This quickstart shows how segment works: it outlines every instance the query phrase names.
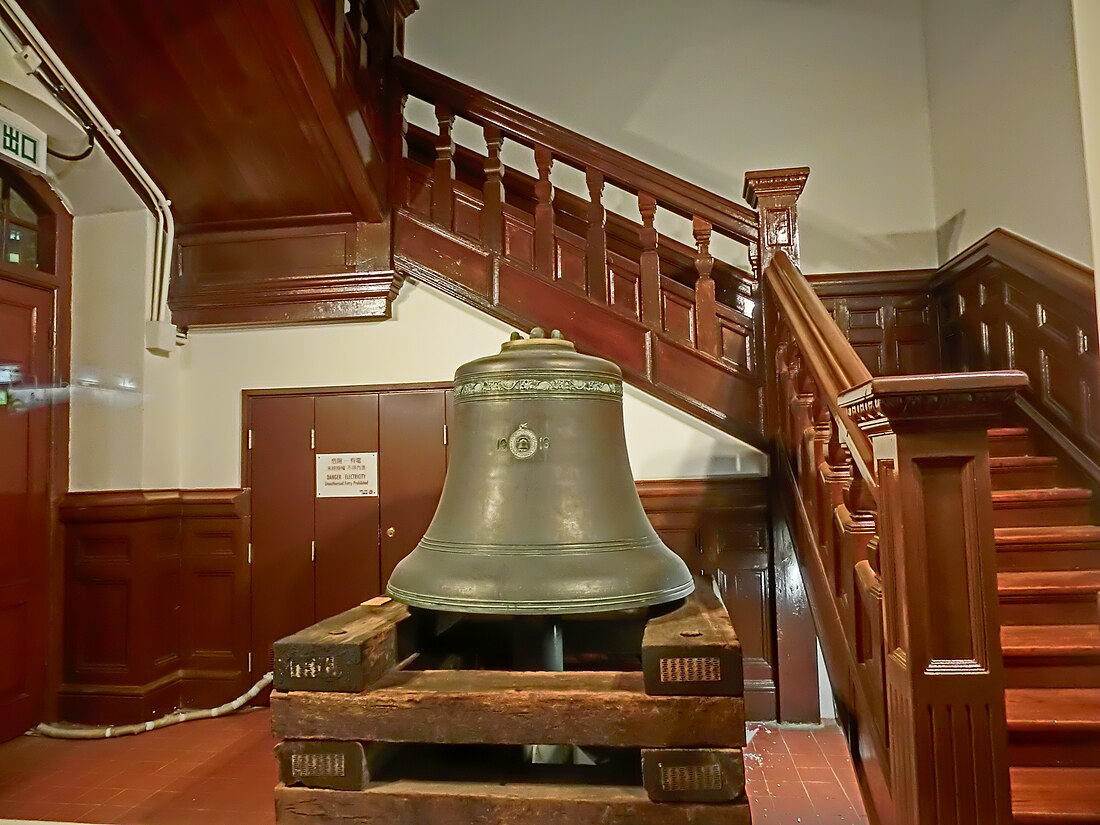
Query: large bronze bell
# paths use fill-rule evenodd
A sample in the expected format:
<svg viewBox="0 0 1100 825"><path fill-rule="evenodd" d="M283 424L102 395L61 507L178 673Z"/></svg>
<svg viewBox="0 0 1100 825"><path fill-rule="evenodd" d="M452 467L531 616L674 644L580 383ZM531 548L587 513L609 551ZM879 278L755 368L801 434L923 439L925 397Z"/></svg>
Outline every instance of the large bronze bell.
<svg viewBox="0 0 1100 825"><path fill-rule="evenodd" d="M461 365L455 375L455 422L452 428L450 462L438 510L421 542L393 571L386 592L408 605L442 611L515 615L549 615L625 610L671 601L692 593L693 581L686 564L661 542L644 513L629 467L622 415L622 373L610 361L581 354L556 331L548 338L537 328L527 340L515 333L498 354Z"/></svg>

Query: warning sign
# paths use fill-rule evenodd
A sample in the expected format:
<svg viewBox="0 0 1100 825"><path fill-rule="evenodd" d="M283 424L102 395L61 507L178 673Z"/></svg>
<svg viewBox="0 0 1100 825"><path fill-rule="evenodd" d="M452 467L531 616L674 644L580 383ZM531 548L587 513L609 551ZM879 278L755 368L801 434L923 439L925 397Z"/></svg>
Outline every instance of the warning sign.
<svg viewBox="0 0 1100 825"><path fill-rule="evenodd" d="M316 454L316 497L347 497L378 496L378 452L356 453Z"/></svg>

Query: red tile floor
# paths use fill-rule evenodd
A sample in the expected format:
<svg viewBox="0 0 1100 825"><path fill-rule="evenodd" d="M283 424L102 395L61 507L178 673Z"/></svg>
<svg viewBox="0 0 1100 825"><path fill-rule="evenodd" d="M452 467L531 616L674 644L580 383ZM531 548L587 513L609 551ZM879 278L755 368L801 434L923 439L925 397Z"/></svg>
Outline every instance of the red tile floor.
<svg viewBox="0 0 1100 825"><path fill-rule="evenodd" d="M0 746L0 819L147 825L271 825L273 821L273 788L276 780L269 712L257 710L219 719L187 723L137 736L95 741L63 741L25 735ZM842 735L835 726L791 727L751 724L751 741L745 751L746 777L754 823L865 825L866 820Z"/></svg>

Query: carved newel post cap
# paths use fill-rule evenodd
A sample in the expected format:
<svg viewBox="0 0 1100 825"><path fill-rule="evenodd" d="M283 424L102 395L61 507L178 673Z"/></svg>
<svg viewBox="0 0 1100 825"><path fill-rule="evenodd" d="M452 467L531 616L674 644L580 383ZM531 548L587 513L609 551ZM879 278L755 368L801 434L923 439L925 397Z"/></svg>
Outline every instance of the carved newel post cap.
<svg viewBox="0 0 1100 825"><path fill-rule="evenodd" d="M1028 375L1017 370L949 374L913 375L874 378L839 395L837 400L857 425L870 434L881 428L898 429L933 428L968 420L976 424L999 416L1005 405L1012 401L1018 391L1028 387Z"/></svg>
<svg viewBox="0 0 1100 825"><path fill-rule="evenodd" d="M795 202L803 191L810 171L808 166L777 169L749 171L745 173L742 197L752 208L757 208L759 200L778 199L786 199L789 204Z"/></svg>

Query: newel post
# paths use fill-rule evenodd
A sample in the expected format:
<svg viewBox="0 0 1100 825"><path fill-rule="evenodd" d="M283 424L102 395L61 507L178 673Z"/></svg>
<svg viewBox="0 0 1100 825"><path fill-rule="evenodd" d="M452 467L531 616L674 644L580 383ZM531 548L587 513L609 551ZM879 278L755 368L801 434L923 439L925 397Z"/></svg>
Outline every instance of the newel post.
<svg viewBox="0 0 1100 825"><path fill-rule="evenodd" d="M879 494L878 528L885 625L886 714L890 753L891 788L899 824L909 825L993 825L1011 821L1003 667L1000 645L995 553L987 429L1027 379L1023 372L1006 372L876 378L839 396L840 403L871 440Z"/></svg>
<svg viewBox="0 0 1100 825"><path fill-rule="evenodd" d="M804 188L810 171L808 167L750 171L745 174L743 197L760 215L759 259L755 268L761 274L777 250L783 250L797 267L799 263L799 239L797 223L797 201Z"/></svg>

